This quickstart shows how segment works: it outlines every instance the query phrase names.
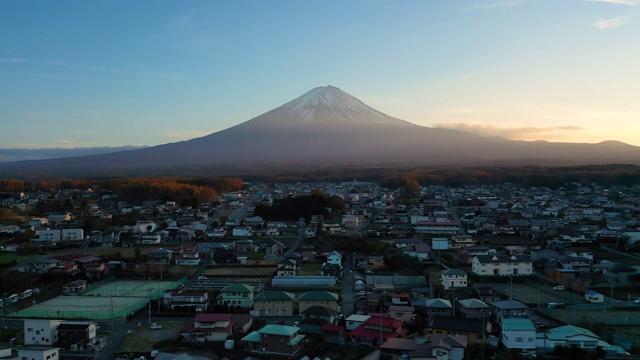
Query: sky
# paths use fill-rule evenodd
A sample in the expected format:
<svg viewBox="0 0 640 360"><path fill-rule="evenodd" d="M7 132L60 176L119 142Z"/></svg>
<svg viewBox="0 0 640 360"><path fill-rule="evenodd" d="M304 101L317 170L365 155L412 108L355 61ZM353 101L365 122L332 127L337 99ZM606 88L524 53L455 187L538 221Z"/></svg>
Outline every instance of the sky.
<svg viewBox="0 0 640 360"><path fill-rule="evenodd" d="M383 113L424 126L449 128L512 139L595 143L611 139L640 146L640 0L239 0L171 1L161 0L57 1L0 0L0 148L32 148L154 145L196 138L234 126L279 106L318 86L334 85Z"/></svg>

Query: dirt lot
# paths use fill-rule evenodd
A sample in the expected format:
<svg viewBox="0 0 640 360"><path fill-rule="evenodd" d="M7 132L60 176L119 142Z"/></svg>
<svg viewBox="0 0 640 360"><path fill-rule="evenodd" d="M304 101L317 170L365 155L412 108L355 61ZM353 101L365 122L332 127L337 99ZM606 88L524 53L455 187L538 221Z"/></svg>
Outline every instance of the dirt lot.
<svg viewBox="0 0 640 360"><path fill-rule="evenodd" d="M148 324L142 323L140 327L128 334L123 343L117 351L118 353L151 351L156 343L160 341L176 339L181 334L183 329L187 325L187 321L165 321L163 322L157 322L163 325L163 328L154 330L150 329Z"/></svg>

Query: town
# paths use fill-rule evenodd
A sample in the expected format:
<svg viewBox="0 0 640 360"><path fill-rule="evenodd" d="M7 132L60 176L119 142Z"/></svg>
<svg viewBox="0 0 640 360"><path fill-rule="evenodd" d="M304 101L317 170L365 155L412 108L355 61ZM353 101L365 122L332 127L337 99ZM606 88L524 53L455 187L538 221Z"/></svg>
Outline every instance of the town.
<svg viewBox="0 0 640 360"><path fill-rule="evenodd" d="M412 184L390 189L374 182L353 180L344 182L288 183L243 182L238 190L221 193L194 206L183 201L148 199L125 201L109 189L73 188L3 192L0 198L2 342L2 357L37 360L54 358L107 359L314 359L639 359L640 350L640 186L621 187L571 183L556 188L528 187L511 183L454 187Z"/></svg>

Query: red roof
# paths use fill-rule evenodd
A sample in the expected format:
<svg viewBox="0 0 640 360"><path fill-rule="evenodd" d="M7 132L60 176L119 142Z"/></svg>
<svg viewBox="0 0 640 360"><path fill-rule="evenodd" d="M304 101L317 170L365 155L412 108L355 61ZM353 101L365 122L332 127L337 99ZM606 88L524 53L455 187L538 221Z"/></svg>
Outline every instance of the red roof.
<svg viewBox="0 0 640 360"><path fill-rule="evenodd" d="M393 328L393 332L382 330L382 337L384 340L403 336L407 333L407 329L401 329L402 322L393 318L377 316L371 316L366 322L360 325L350 333L351 336L356 337L364 337L374 339L380 338L381 331L378 329L371 329L367 327L374 326L378 327L381 326L388 329Z"/></svg>
<svg viewBox="0 0 640 360"><path fill-rule="evenodd" d="M345 331L345 328L343 326L331 324L329 323L324 323L326 324L322 325L321 330L324 331L340 334Z"/></svg>

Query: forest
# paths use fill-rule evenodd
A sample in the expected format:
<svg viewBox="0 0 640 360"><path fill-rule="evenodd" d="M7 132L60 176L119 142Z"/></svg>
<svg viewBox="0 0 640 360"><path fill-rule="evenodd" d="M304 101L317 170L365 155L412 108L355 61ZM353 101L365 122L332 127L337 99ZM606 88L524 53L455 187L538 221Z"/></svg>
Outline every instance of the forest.
<svg viewBox="0 0 640 360"><path fill-rule="evenodd" d="M42 181L34 182L18 180L0 180L0 193L23 192L30 192L42 190L53 190L73 189L99 191L103 190L117 195L120 200L136 204L146 200L169 201L175 201L181 206L196 206L205 201L214 201L218 194L228 192L241 190L244 184L242 180L238 178L212 177L196 177L192 178L182 177L172 177L152 178L143 178L91 179L63 179L55 181Z"/></svg>
<svg viewBox="0 0 640 360"><path fill-rule="evenodd" d="M344 212L344 200L340 197L336 196L328 197L321 193L317 192L310 195L301 196L275 200L272 206L257 205L254 211L255 215L263 217L266 220L272 220L295 221L302 217L308 222L312 215L323 215L328 216L332 214L340 214Z"/></svg>

